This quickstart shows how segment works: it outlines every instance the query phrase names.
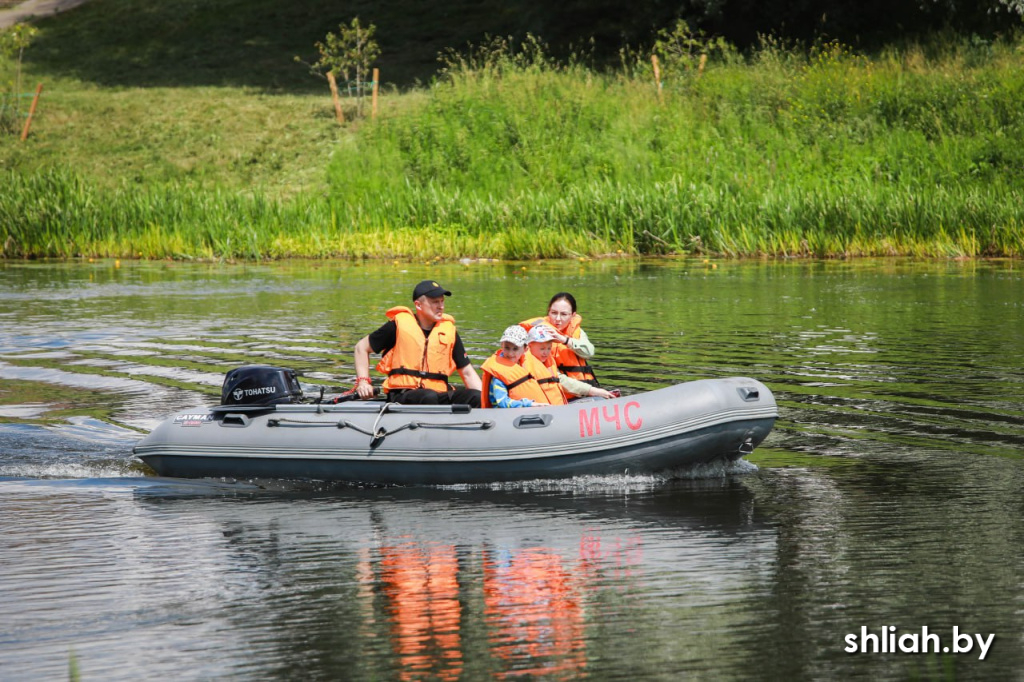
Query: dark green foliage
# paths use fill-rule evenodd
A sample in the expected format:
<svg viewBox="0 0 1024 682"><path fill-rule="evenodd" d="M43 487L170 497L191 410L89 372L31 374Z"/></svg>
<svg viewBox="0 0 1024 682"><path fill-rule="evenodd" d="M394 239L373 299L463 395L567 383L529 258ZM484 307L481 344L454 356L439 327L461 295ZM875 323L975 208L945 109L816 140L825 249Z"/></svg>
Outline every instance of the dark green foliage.
<svg viewBox="0 0 1024 682"><path fill-rule="evenodd" d="M530 34L541 37L559 59L583 51L595 67L614 65L623 46L646 52L659 32L681 19L710 37L721 37L744 51L757 45L759 35L774 35L804 42L834 39L863 48L925 36L936 29L951 29L962 36L976 34L982 42L1022 27L1020 15L1003 9L1002 0L868 0L852 3L845 0L691 0L687 2L606 0L543 2L524 0L454 0L442 3L405 0L218 0L214 2L126 0L92 0L75 10L75 21L47 19L40 24L45 30L27 59L38 67L101 84L120 86L202 85L251 86L269 90L310 91L322 87L292 60L296 54L311 63L316 60L314 43L356 16L377 26L381 53L379 64L385 81L403 86L430 80L436 72L439 51L483 42L487 36L509 36L518 41Z"/></svg>

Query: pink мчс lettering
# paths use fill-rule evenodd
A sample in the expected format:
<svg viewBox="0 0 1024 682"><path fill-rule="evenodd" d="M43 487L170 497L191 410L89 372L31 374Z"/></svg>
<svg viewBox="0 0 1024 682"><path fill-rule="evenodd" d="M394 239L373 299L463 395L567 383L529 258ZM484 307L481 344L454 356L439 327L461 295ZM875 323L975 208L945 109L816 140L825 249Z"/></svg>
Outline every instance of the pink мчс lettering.
<svg viewBox="0 0 1024 682"><path fill-rule="evenodd" d="M580 438L589 437L601 434L601 421L614 426L616 431L622 431L623 421L627 428L634 431L642 428L643 420L639 413L640 404L635 401L630 401L621 408L618 404L607 406L584 408L579 411ZM635 409L635 413L630 412Z"/></svg>

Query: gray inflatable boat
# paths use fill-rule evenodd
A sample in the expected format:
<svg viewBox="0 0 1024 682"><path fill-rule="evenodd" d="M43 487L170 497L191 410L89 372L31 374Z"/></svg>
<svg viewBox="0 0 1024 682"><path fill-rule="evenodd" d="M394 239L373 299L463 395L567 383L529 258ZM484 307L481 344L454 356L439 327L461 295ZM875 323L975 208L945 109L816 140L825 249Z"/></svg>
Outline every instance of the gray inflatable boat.
<svg viewBox="0 0 1024 682"><path fill-rule="evenodd" d="M248 390L262 397L287 392L286 387L225 388L224 405L179 413L167 419L136 445L133 452L161 476L184 477L276 478L376 484L425 485L492 482L591 475L658 473L716 460L735 460L750 452L767 436L777 417L776 401L767 386L747 377L696 381L611 400L580 400L565 406L539 406L511 409L472 409L467 406L417 406L380 402L246 404Z"/></svg>

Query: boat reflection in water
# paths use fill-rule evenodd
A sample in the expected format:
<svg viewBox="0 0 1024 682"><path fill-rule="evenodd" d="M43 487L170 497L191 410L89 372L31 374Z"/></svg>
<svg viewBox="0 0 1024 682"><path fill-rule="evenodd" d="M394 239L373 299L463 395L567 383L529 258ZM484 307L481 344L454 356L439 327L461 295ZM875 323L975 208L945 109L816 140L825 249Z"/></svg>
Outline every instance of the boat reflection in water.
<svg viewBox="0 0 1024 682"><path fill-rule="evenodd" d="M319 662L321 672L364 679L443 680L538 676L548 679L574 679L593 673L593 652L602 654L601 670L608 669L610 657L627 655L612 668L631 665L624 647L622 632L646 632L665 614L659 594L684 592L682 613L678 596L670 607L688 618L704 618L688 608L724 600L749 585L751 575L725 574L713 564L735 560L738 551L753 565L758 554L768 563L774 550L774 534L743 511L751 496L740 484L723 479L710 484L721 489L697 496L704 502L686 503L687 495L663 487L639 494L579 495L574 493L379 489L347 492L331 498L317 497L298 507L288 500L259 499L232 509L210 504L190 510L226 527L224 535L257 556L263 553L268 577L259 581L284 591L264 595L267 608L279 610L262 624L274 631L281 623L315 621L335 634L304 640L283 632L273 651L254 652L274 662L299 656ZM674 651L681 637L678 630L645 638L645 647ZM165 510L186 503L165 498L154 501ZM265 632L258 639L269 644L276 638Z"/></svg>
<svg viewBox="0 0 1024 682"><path fill-rule="evenodd" d="M369 588L378 583L387 604L386 609L391 626L392 643L401 671L401 680L432 678L443 680L458 680L463 672L460 626L462 614L459 598L458 559L454 545L424 546L412 540L380 547L379 575L375 576L368 556L360 566L359 576Z"/></svg>
<svg viewBox="0 0 1024 682"><path fill-rule="evenodd" d="M595 590L604 557L599 535L581 537L578 557L566 559L555 548L540 546L478 548L478 561L471 561L481 569L482 612L490 654L508 674L553 676L562 679L574 678L586 668L585 603L587 593ZM467 596L459 584L475 581L472 570L460 571L459 551L455 545L426 544L411 538L380 546L376 560L364 551L358 570L366 625L372 625L375 592L382 596L393 651L401 670L401 680L437 679L458 680L465 673L463 622L475 615L463 612L462 599ZM624 553L615 552L615 561L622 575L631 575L633 559L639 556L639 540L633 540L634 548ZM478 602L478 595L469 594L468 602ZM364 628L364 635L373 637L372 629Z"/></svg>
<svg viewBox="0 0 1024 682"><path fill-rule="evenodd" d="M526 677L560 679L658 676L668 669L749 671L736 653L751 648L743 639L744 600L762 586L779 549L776 530L755 518L753 496L742 479L651 483L547 481L498 489L383 488L320 490L261 490L250 485L215 481L128 477L72 480L7 480L0 485L0 511L20 522L11 526L7 553L0 548L0 576L19 586L0 607L0 622L10 623L11 640L0 651L4 679L58 678L66 673L70 649L84 672L110 680L180 678L457 680Z"/></svg>
<svg viewBox="0 0 1024 682"><path fill-rule="evenodd" d="M586 667L584 608L584 595L587 590L586 570L574 573L572 565L564 561L558 553L549 548L536 547L518 551L496 550L485 556L484 573L485 615L493 633L491 641L492 654L505 661L519 674L544 675L557 674L572 678ZM584 568L582 561L576 568Z"/></svg>

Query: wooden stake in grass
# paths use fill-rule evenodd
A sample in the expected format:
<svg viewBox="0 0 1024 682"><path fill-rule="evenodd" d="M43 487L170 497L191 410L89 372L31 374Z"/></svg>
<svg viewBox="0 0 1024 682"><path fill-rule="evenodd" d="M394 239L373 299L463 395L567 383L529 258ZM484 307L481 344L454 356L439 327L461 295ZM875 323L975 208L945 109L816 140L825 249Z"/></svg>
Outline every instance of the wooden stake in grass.
<svg viewBox="0 0 1024 682"><path fill-rule="evenodd" d="M659 63L657 56L658 55L652 54L651 58L654 74L654 76L659 102L662 102L662 86Z"/></svg>
<svg viewBox="0 0 1024 682"><path fill-rule="evenodd" d="M43 86L43 84L39 83L36 90L20 139L24 141L27 139L32 121Z"/></svg>
<svg viewBox="0 0 1024 682"><path fill-rule="evenodd" d="M372 72L372 100L371 116L372 120L376 120L378 109L379 74L379 68L374 68Z"/></svg>
<svg viewBox="0 0 1024 682"><path fill-rule="evenodd" d="M331 71L327 71L326 76L329 83L335 110L337 120L340 124L344 124L344 117L335 77Z"/></svg>
<svg viewBox="0 0 1024 682"><path fill-rule="evenodd" d="M703 74L707 61L707 57L708 58L706 53L702 53L700 57L698 68L698 78Z"/></svg>

